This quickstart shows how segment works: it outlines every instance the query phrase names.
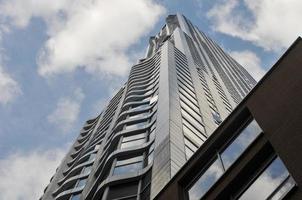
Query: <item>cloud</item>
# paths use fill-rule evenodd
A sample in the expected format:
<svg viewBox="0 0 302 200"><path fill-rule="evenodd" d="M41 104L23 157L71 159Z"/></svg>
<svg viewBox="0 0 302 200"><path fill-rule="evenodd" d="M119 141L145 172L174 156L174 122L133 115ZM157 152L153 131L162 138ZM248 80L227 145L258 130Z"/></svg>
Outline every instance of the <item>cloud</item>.
<svg viewBox="0 0 302 200"><path fill-rule="evenodd" d="M300 26L300 20L302 17L301 7L302 9L302 1L298 0L290 0L286 1L282 0L246 0L242 1L236 0L219 0L207 13L208 18L212 21L214 30L231 36L240 38L243 40L249 41L256 45L265 49L265 50L278 52L289 46L302 32L302 26Z"/></svg>
<svg viewBox="0 0 302 200"><path fill-rule="evenodd" d="M54 149L45 151L37 150L30 152L26 153L22 152L17 152L7 156L6 158L0 160L0 199L19 200L37 199L43 194L43 190L49 182L51 177L55 172L56 166L57 168L63 157L65 150L59 149Z"/></svg>
<svg viewBox="0 0 302 200"><path fill-rule="evenodd" d="M88 73L93 73L115 75L125 75L132 61L128 57L127 52L130 46L134 44L152 28L160 17L165 11L163 7L151 0L55 0L51 1L31 0L14 0L10 1L4 1L0 6L0 16L11 26L22 28L26 27L32 18L36 17L41 18L46 22L48 38L38 56L37 61L39 66L38 71L41 76L48 76L60 73L71 72L79 68L85 69Z"/></svg>
<svg viewBox="0 0 302 200"><path fill-rule="evenodd" d="M0 104L5 105L14 101L16 97L22 94L22 93L21 89L19 85L9 74L4 71L1 65L0 66L0 89L1 93L0 98Z"/></svg>
<svg viewBox="0 0 302 200"><path fill-rule="evenodd" d="M60 99L57 103L55 110L50 114L49 114L47 118L49 123L53 124L61 130L63 134L67 133L73 126L77 119L80 112L81 105L82 101L85 97L81 89L76 89L72 97L64 97Z"/></svg>
<svg viewBox="0 0 302 200"><path fill-rule="evenodd" d="M259 81L263 76L266 72L261 66L261 61L259 57L253 52L248 50L243 50L245 51L233 51L229 52L232 57L239 63L253 76L255 80Z"/></svg>

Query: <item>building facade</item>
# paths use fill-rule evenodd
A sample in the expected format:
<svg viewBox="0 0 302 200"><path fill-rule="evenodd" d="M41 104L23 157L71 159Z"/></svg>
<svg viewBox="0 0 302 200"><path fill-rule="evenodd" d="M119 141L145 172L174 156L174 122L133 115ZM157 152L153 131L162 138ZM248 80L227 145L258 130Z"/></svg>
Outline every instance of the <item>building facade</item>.
<svg viewBox="0 0 302 200"><path fill-rule="evenodd" d="M247 71L226 53L211 39L202 32L183 16L178 14L168 16L165 24L157 35L150 38L145 57L132 67L128 80L111 100L101 114L95 118L87 121L75 142L58 168L46 189L41 199L54 200L66 200L91 199L95 200L116 199L154 199L177 172L207 139L248 93L255 86L256 82Z"/></svg>
<svg viewBox="0 0 302 200"><path fill-rule="evenodd" d="M302 163L301 159L302 141L302 125L301 121L302 117L302 39L298 38L295 42L246 97L212 134L208 139L160 192L154 199L161 200L171 199L176 200L283 200L302 200L302 193L301 187L302 183Z"/></svg>

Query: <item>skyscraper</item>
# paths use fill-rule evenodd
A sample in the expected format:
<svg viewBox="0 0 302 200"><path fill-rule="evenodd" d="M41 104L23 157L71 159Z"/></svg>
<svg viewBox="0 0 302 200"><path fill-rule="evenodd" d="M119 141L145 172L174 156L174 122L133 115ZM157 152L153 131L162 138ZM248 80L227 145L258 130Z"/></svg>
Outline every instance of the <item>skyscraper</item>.
<svg viewBox="0 0 302 200"><path fill-rule="evenodd" d="M42 199L70 200L87 199L153 199L159 192L192 155L204 142L252 88L257 83L247 71L219 47L216 43L203 33L181 14L167 16L165 24L157 35L150 38L145 57L132 67L128 80L111 100L99 116L86 122L77 139L60 165L44 192Z"/></svg>

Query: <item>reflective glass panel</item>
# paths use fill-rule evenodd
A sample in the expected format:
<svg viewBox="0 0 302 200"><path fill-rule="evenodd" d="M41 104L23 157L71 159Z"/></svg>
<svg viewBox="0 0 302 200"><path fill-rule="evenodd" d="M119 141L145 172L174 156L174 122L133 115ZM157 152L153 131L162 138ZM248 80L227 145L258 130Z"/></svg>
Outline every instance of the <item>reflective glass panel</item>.
<svg viewBox="0 0 302 200"><path fill-rule="evenodd" d="M85 186L87 179L83 179L79 180L76 187L80 187Z"/></svg>
<svg viewBox="0 0 302 200"><path fill-rule="evenodd" d="M149 121L143 121L145 122L135 123L137 124L127 125L125 128L125 130L137 129L142 128L149 123L147 122Z"/></svg>
<svg viewBox="0 0 302 200"><path fill-rule="evenodd" d="M115 167L113 174L116 175L126 174L138 171L140 169L142 169L142 162L136 162L138 163L133 163L128 165L118 166L120 167Z"/></svg>
<svg viewBox="0 0 302 200"><path fill-rule="evenodd" d="M123 138L122 142L126 142L131 140L140 139L145 137L145 133L140 133L142 134L137 134L129 136L127 136L123 137Z"/></svg>
<svg viewBox="0 0 302 200"><path fill-rule="evenodd" d="M147 112L143 112L145 113L136 114L128 117L128 119L133 119L146 116L150 113Z"/></svg>
<svg viewBox="0 0 302 200"><path fill-rule="evenodd" d="M280 185L289 175L287 170L283 163L282 162L278 156L260 175L250 186L240 197L239 200L256 200L254 199L264 200L268 198Z"/></svg>
<svg viewBox="0 0 302 200"><path fill-rule="evenodd" d="M121 144L121 149L129 148L141 145L145 143L145 138L142 139L134 140L127 142Z"/></svg>
<svg viewBox="0 0 302 200"><path fill-rule="evenodd" d="M292 177L289 176L279 189L277 189L277 191L272 195L270 200L278 200L283 199L283 198L296 184Z"/></svg>
<svg viewBox="0 0 302 200"><path fill-rule="evenodd" d="M96 156L96 153L94 153L89 156L89 161L94 160Z"/></svg>
<svg viewBox="0 0 302 200"><path fill-rule="evenodd" d="M243 152L257 137L262 131L261 129L255 120L253 120L247 127L243 129L243 130L231 144L225 149L221 155L221 158L223 162L225 169L227 169Z"/></svg>
<svg viewBox="0 0 302 200"><path fill-rule="evenodd" d="M117 161L116 166L124 165L133 163L142 161L143 160L143 156L139 156L137 157L133 157L128 159L120 160Z"/></svg>
<svg viewBox="0 0 302 200"><path fill-rule="evenodd" d="M139 110L149 107L149 104L145 104L138 106L133 108L133 109L138 110Z"/></svg>
<svg viewBox="0 0 302 200"><path fill-rule="evenodd" d="M215 160L207 169L202 175L194 184L189 190L188 195L189 193L189 199L192 200L199 200L210 188L220 177L223 173L223 170L220 162L218 161L220 160L215 159Z"/></svg>
<svg viewBox="0 0 302 200"><path fill-rule="evenodd" d="M69 199L72 200L80 200L80 194L75 194L77 195L71 195L73 196Z"/></svg>
<svg viewBox="0 0 302 200"><path fill-rule="evenodd" d="M83 174L87 174L91 172L92 166L86 166L85 168L84 166Z"/></svg>

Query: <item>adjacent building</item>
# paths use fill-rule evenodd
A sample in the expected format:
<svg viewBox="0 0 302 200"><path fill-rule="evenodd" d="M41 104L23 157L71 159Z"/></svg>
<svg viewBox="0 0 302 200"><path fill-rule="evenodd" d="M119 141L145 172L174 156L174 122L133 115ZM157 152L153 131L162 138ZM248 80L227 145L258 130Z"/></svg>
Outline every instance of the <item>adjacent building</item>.
<svg viewBox="0 0 302 200"><path fill-rule="evenodd" d="M225 52L210 38L203 33L181 14L167 16L165 24L157 35L150 38L145 57L132 67L128 80L111 100L101 114L95 118L87 121L75 142L58 168L41 198L47 200L68 200L143 199L154 199L192 155L203 145L216 129L257 83L246 70Z"/></svg>
<svg viewBox="0 0 302 200"><path fill-rule="evenodd" d="M302 192L301 188L302 182L302 163L301 159L302 141L302 39L298 38L295 42L247 96L221 124L208 139L160 192L154 199L161 200L171 199L178 200L282 200L302 200Z"/></svg>

